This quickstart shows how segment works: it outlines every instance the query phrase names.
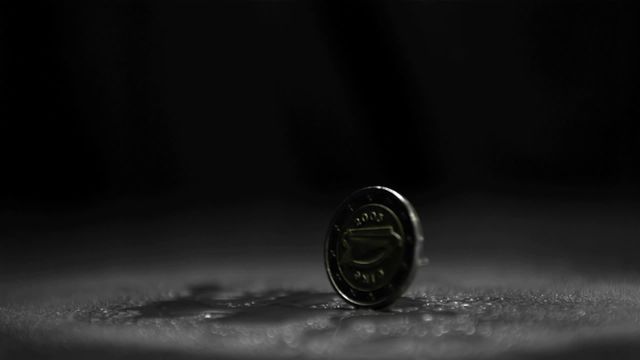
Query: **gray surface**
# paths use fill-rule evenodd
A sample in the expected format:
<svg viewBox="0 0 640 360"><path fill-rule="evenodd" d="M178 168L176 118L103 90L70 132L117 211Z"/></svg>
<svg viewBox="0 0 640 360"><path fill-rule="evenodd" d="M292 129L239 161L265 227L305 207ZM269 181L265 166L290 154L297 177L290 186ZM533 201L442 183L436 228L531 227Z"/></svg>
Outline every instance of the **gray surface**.
<svg viewBox="0 0 640 360"><path fill-rule="evenodd" d="M339 299L331 290L319 258L304 263L284 256L273 260L247 262L240 257L224 256L224 263L164 264L21 278L3 278L0 287L0 354L4 358L36 357L47 358L192 358L209 357L274 358L293 357L316 358L497 358L562 357L601 358L614 351L617 357L637 358L640 354L640 282L635 276L618 274L603 275L581 274L565 269L504 262L497 263L436 260L419 274L408 293L387 311L356 310Z"/></svg>
<svg viewBox="0 0 640 360"><path fill-rule="evenodd" d="M555 202L461 197L438 203L416 199L425 232L425 247L432 264L422 270L404 297L386 312L356 310L346 305L332 291L322 265L322 240L333 209L278 202L198 211L178 211L139 218L119 208L58 217L15 216L8 218L9 237L0 250L0 358L68 358L284 358L552 358L640 358L640 279L635 248L640 231L638 206L625 201Z"/></svg>

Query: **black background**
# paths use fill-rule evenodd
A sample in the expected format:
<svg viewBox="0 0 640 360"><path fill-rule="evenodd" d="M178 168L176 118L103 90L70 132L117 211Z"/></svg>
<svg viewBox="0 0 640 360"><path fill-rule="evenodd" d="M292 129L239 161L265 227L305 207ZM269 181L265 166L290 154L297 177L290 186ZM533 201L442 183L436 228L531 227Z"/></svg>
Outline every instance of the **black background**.
<svg viewBox="0 0 640 360"><path fill-rule="evenodd" d="M216 233L264 245L321 241L332 207L355 188L379 183L405 193L427 217L425 229L435 249L472 253L477 250L520 249L523 256L562 254L563 258L586 257L588 265L605 256L614 267L635 268L640 247L637 202L640 187L638 13L633 1L231 1L60 1L4 2L0 8L0 129L3 237L1 248L4 264L25 264L38 269L44 259L68 259L69 252L108 262L117 257L106 248L174 250L186 228L193 236L187 243L198 251L231 247L234 242L217 239ZM257 234L274 219L280 229L289 225L300 231L274 231L264 239L249 240L248 227ZM452 245L455 230L465 229L476 234ZM167 222L183 224L165 233ZM213 225L232 222L221 231ZM307 231L308 240L295 237ZM192 228L205 229L196 236Z"/></svg>

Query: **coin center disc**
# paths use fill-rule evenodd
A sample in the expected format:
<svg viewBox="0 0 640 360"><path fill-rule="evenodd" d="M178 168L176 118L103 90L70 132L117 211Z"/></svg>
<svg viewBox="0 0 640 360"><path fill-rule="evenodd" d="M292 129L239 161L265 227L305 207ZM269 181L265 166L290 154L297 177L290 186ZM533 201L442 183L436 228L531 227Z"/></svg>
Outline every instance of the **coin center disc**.
<svg viewBox="0 0 640 360"><path fill-rule="evenodd" d="M404 230L398 218L390 209L383 205L373 203L362 206L353 212L344 224L336 251L338 267L343 278L353 288L364 291L371 291L379 289L389 284L400 267L403 259L403 249L405 245L405 235Z"/></svg>

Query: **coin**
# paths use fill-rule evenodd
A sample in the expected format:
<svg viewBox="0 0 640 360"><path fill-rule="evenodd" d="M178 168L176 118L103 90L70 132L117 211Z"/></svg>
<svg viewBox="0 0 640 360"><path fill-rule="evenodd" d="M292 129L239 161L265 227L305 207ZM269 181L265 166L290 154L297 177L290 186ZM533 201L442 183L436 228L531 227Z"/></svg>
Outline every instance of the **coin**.
<svg viewBox="0 0 640 360"><path fill-rule="evenodd" d="M348 302L359 307L382 308L391 304L402 295L412 280L421 252L423 239L420 221L415 210L405 198L394 190L379 186L373 186L358 190L345 199L337 209L331 222L325 240L325 266L330 282L337 293Z"/></svg>

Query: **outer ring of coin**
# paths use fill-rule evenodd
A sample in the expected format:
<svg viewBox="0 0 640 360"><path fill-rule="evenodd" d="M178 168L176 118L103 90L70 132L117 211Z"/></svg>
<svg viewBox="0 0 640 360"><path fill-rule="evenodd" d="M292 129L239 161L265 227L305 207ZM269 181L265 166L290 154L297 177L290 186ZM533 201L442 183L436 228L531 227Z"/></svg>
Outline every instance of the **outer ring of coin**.
<svg viewBox="0 0 640 360"><path fill-rule="evenodd" d="M337 293L348 302L356 307L382 308L391 304L403 294L413 279L422 249L423 237L420 221L414 208L403 196L391 189L380 186L373 186L360 189L350 195L336 210L325 238L324 258L326 270L331 284ZM389 283L378 289L371 291L364 291L354 288L345 281L341 275L336 254L338 243L342 234L341 224L350 217L353 212L367 204L380 204L392 209L396 215L405 233L404 240L405 244L402 256L402 262L400 267Z"/></svg>

